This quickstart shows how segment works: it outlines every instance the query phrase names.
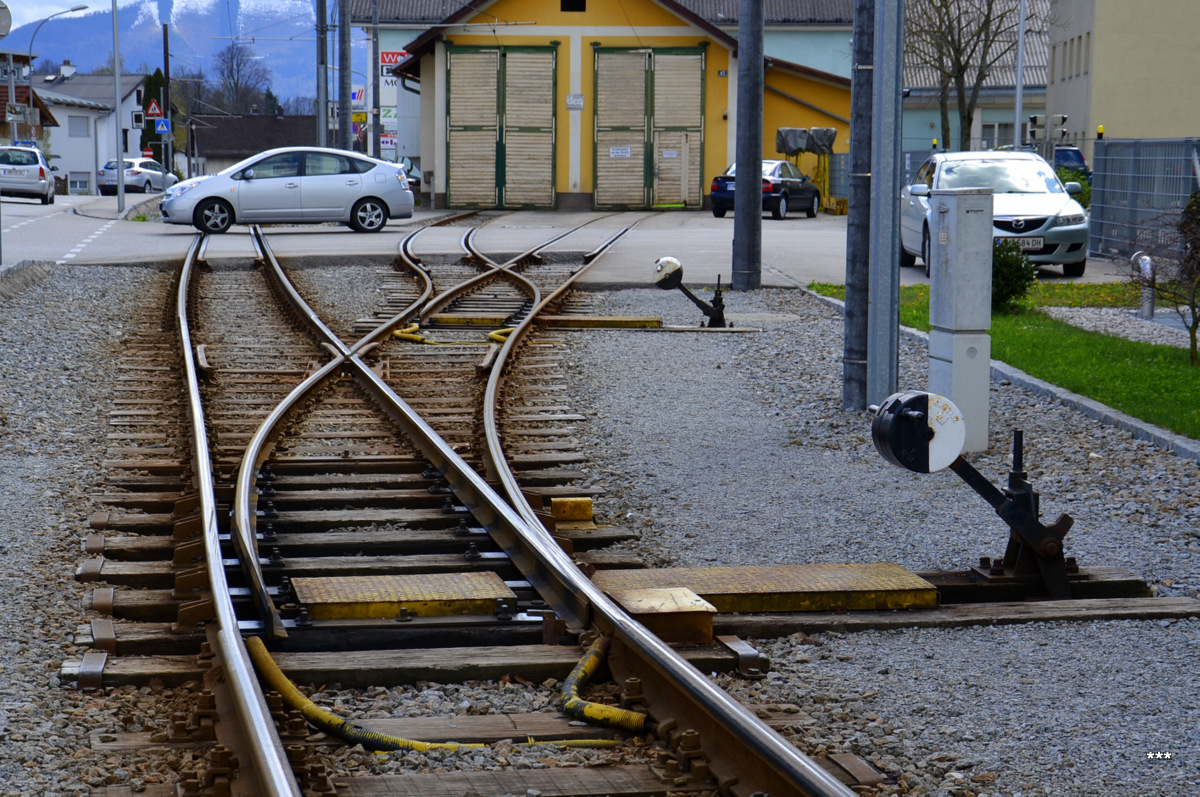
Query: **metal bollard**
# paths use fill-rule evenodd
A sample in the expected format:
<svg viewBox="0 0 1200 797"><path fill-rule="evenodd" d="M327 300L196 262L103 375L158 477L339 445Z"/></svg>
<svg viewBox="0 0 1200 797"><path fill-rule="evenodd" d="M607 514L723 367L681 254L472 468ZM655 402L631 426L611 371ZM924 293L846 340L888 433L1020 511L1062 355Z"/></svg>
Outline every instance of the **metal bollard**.
<svg viewBox="0 0 1200 797"><path fill-rule="evenodd" d="M1140 306L1136 314L1137 319L1152 320L1155 312L1155 290L1156 268L1153 259L1144 252L1140 251L1135 253L1131 259L1137 266L1140 272L1141 294Z"/></svg>

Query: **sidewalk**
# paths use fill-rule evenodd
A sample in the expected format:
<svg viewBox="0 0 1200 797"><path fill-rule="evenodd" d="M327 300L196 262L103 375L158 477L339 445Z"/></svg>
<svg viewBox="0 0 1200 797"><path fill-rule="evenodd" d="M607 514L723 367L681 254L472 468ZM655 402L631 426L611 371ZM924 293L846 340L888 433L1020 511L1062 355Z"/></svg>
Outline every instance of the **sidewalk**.
<svg viewBox="0 0 1200 797"><path fill-rule="evenodd" d="M139 214L141 206L148 206L144 209L157 211L157 206L162 197L162 193L144 194L131 192L125 195L125 209L118 213L118 196L101 196L89 197L87 201L74 205L73 212L79 215L95 218L106 219L126 219Z"/></svg>

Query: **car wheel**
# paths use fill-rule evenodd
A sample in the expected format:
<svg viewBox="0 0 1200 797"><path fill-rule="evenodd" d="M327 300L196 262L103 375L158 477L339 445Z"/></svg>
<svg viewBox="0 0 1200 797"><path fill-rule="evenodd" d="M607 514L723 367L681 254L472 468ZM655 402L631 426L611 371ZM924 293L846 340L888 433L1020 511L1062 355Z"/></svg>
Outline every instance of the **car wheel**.
<svg viewBox="0 0 1200 797"><path fill-rule="evenodd" d="M820 197L818 193L814 193L810 205L805 212L807 218L815 218L818 214L820 206Z"/></svg>
<svg viewBox="0 0 1200 797"><path fill-rule="evenodd" d="M54 199L54 195L51 191L51 194L40 196L41 204L46 205L53 203Z"/></svg>
<svg viewBox="0 0 1200 797"><path fill-rule="evenodd" d="M357 201L352 210L349 225L358 232L377 232L383 229L388 219L388 212L386 206L379 200L372 198L368 198Z"/></svg>
<svg viewBox="0 0 1200 797"><path fill-rule="evenodd" d="M715 207L711 210L715 218L723 218L726 216L727 210L726 208L719 208Z"/></svg>
<svg viewBox="0 0 1200 797"><path fill-rule="evenodd" d="M1065 264L1062 265L1063 273L1065 277L1081 277L1084 275L1086 267L1086 260L1075 263Z"/></svg>
<svg viewBox="0 0 1200 797"><path fill-rule="evenodd" d="M146 194L150 193L152 190L152 183L148 180L143 186L142 192Z"/></svg>
<svg viewBox="0 0 1200 797"><path fill-rule="evenodd" d="M916 266L916 256L908 252L901 242L899 262L901 268L910 268Z"/></svg>
<svg viewBox="0 0 1200 797"><path fill-rule="evenodd" d="M203 233L218 234L226 232L233 222L233 209L229 204L219 199L209 198L201 202L196 208L193 218L193 225Z"/></svg>
<svg viewBox="0 0 1200 797"><path fill-rule="evenodd" d="M930 253L931 247L928 227L923 229L921 256L924 266L926 278L929 278L931 273L930 262Z"/></svg>
<svg viewBox="0 0 1200 797"><path fill-rule="evenodd" d="M776 206L772 212L773 219L780 220L786 219L788 210L788 201L786 195L781 195Z"/></svg>

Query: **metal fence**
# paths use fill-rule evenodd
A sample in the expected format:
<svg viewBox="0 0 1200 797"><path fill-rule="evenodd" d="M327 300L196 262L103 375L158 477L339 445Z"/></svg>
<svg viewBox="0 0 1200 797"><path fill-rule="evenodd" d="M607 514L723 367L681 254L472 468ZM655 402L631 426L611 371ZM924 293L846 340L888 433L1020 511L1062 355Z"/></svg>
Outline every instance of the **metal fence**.
<svg viewBox="0 0 1200 797"><path fill-rule="evenodd" d="M1127 257L1142 249L1159 250L1164 246L1177 246L1179 239L1173 223L1193 192L1200 188L1200 138L1149 140L1099 140L1094 143L1089 251L1091 255Z"/></svg>

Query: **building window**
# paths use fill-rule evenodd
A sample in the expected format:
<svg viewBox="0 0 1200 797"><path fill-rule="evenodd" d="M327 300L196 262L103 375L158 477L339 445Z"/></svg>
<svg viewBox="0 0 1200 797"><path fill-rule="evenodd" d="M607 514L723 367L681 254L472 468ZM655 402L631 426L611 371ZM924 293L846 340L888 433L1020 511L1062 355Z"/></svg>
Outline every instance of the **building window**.
<svg viewBox="0 0 1200 797"><path fill-rule="evenodd" d="M561 0L561 12L582 12L586 11L586 0Z"/></svg>
<svg viewBox="0 0 1200 797"><path fill-rule="evenodd" d="M1089 32L1085 34L1084 45L1084 60L1083 69L1084 73L1088 73L1090 70L1090 56L1091 34Z"/></svg>
<svg viewBox="0 0 1200 797"><path fill-rule="evenodd" d="M68 133L69 137L89 137L89 119L85 116L68 116Z"/></svg>
<svg viewBox="0 0 1200 797"><path fill-rule="evenodd" d="M981 125L981 149L990 149L1012 143L1014 126L1012 122L996 122L990 123L986 122Z"/></svg>
<svg viewBox="0 0 1200 797"><path fill-rule="evenodd" d="M1077 37L1075 67L1075 75L1078 76L1082 73L1082 36Z"/></svg>
<svg viewBox="0 0 1200 797"><path fill-rule="evenodd" d="M90 181L91 173L86 171L78 172L69 172L69 178L68 191L72 194L91 194L91 186Z"/></svg>
<svg viewBox="0 0 1200 797"><path fill-rule="evenodd" d="M1058 45L1054 44L1051 49L1049 71L1050 83L1054 83L1056 79L1056 75L1058 50Z"/></svg>

